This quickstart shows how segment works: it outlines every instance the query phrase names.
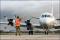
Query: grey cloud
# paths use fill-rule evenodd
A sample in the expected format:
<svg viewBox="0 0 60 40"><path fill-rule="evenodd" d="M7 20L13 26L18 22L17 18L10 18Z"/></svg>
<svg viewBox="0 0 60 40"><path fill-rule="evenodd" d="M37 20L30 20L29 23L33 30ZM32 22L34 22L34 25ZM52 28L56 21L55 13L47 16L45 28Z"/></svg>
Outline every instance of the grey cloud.
<svg viewBox="0 0 60 40"><path fill-rule="evenodd" d="M29 16L36 16L36 17L40 16L41 13L47 12L51 12L52 8L52 3L51 1L1 1L1 12L3 13L0 13L6 15L10 16L13 15L11 16L18 15L21 17L29 18ZM56 1L54 2L53 3L54 5L53 6L54 10L54 15L57 16L57 18L60 16L58 16L59 14L58 9L59 9L58 5L59 7L59 3ZM55 15L57 12L58 14L58 15ZM2 16L3 16L3 15L2 14Z"/></svg>

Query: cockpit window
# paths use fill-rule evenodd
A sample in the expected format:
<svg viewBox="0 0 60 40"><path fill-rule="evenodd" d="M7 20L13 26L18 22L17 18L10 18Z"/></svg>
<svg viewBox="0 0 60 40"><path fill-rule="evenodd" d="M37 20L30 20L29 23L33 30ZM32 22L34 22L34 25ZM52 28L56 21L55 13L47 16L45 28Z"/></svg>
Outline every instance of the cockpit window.
<svg viewBox="0 0 60 40"><path fill-rule="evenodd" d="M49 15L42 15L42 17L52 17Z"/></svg>
<svg viewBox="0 0 60 40"><path fill-rule="evenodd" d="M52 17L49 15L47 15L47 17Z"/></svg>
<svg viewBox="0 0 60 40"><path fill-rule="evenodd" d="M45 15L42 15L42 17L45 17Z"/></svg>

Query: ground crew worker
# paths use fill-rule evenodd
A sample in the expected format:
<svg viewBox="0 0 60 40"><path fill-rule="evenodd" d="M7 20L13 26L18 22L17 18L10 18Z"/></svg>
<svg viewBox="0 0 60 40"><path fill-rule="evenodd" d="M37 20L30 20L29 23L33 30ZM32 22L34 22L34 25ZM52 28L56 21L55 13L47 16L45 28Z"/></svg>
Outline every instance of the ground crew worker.
<svg viewBox="0 0 60 40"><path fill-rule="evenodd" d="M29 31L29 35L33 35L33 28L31 22L30 24L30 20L27 20L26 25L27 23L26 27L27 25L27 30Z"/></svg>
<svg viewBox="0 0 60 40"><path fill-rule="evenodd" d="M16 27L16 35L19 33L20 36L20 32L21 20L18 15L15 21Z"/></svg>

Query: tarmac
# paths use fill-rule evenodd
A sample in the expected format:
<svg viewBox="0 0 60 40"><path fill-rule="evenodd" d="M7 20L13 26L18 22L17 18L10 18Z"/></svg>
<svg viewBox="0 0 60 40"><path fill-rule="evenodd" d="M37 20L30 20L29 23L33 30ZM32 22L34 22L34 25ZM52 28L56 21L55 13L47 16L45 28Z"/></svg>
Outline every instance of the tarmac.
<svg viewBox="0 0 60 40"><path fill-rule="evenodd" d="M38 29L38 28L34 28L34 31L38 31L38 32L34 32L34 34L33 35L28 35L28 32L25 32L26 31L26 27L21 27L21 31L24 31L24 32L21 32L21 35L17 35L16 37L15 33L9 33L9 32L12 32L15 31L14 27L10 28L10 26L8 26L8 27L6 25L3 25L3 28L0 28L0 30L3 29L4 31L9 31L8 33L2 33L2 32L0 33L0 40L60 40L60 29L55 29L53 30L53 29L50 29L51 32L49 32L49 34L47 35L44 34L44 32L43 32L44 30L41 29ZM5 27L7 27L5 30ZM56 31L56 30L59 30L59 31ZM1 27L2 27L2 26ZM12 29L13 29L13 30ZM39 31L40 31L40 32ZM42 32L41 32L42 31ZM53 31L54 31L54 32ZM56 31L56 32L55 31ZM55 32L55 33L54 33Z"/></svg>
<svg viewBox="0 0 60 40"><path fill-rule="evenodd" d="M60 40L60 35L16 35L18 36L14 35L0 35L0 40Z"/></svg>

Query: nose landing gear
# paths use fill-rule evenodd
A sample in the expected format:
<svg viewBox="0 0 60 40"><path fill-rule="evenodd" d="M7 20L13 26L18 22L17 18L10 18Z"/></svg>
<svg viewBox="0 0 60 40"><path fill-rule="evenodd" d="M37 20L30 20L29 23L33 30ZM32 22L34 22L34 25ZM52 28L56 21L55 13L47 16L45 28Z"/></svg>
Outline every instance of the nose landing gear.
<svg viewBox="0 0 60 40"><path fill-rule="evenodd" d="M45 35L48 35L48 30L45 30Z"/></svg>

